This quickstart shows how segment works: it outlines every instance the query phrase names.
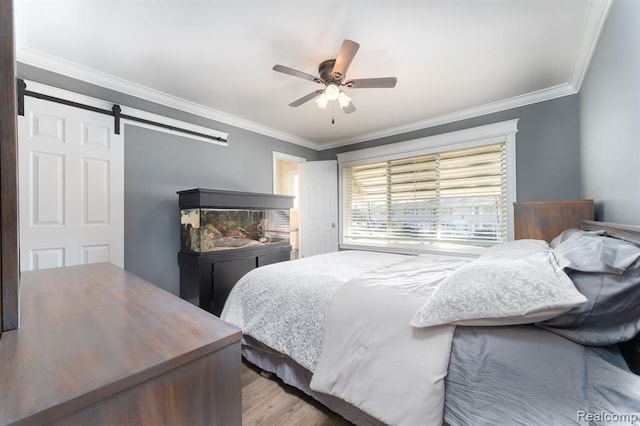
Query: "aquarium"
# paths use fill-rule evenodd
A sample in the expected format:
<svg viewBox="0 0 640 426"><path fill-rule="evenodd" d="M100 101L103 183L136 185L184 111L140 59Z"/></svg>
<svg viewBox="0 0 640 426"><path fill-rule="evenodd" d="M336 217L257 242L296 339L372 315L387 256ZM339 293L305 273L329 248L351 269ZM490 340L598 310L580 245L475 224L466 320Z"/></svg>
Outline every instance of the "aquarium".
<svg viewBox="0 0 640 426"><path fill-rule="evenodd" d="M290 211L293 204L293 197L273 194L255 193L199 188L178 191L179 198L181 233L181 252L195 255L248 248L264 248L261 252L271 247L290 246Z"/></svg>
<svg viewBox="0 0 640 426"><path fill-rule="evenodd" d="M181 249L187 252L202 253L272 245L277 244L289 244L290 238L290 213L289 209L274 210L270 209L231 209L209 208L189 208L181 210Z"/></svg>

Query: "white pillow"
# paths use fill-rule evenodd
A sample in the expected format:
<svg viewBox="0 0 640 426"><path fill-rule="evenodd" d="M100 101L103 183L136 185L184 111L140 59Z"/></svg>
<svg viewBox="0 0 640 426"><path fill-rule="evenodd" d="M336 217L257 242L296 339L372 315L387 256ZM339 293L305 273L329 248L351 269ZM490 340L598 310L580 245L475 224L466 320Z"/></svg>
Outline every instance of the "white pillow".
<svg viewBox="0 0 640 426"><path fill-rule="evenodd" d="M417 327L425 327L446 324L482 326L496 326L534 323L555 317L583 303L587 300L575 287L570 279L559 267L552 254L547 252L544 256L536 253L521 259L478 259L456 270L442 281L413 317L411 325Z"/></svg>
<svg viewBox="0 0 640 426"><path fill-rule="evenodd" d="M485 250L479 259L521 259L533 255L540 254L545 255L552 250L546 242L547 241L532 239L521 239L500 243L492 246Z"/></svg>

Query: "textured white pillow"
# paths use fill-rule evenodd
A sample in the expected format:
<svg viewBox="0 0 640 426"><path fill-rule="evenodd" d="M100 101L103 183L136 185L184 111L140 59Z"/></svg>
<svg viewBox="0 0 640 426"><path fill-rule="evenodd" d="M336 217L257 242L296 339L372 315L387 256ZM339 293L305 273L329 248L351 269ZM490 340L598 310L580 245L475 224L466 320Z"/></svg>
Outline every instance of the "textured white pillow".
<svg viewBox="0 0 640 426"><path fill-rule="evenodd" d="M552 250L546 242L547 241L532 239L520 239L497 244L485 250L479 259L520 259L532 256L533 255L545 255Z"/></svg>
<svg viewBox="0 0 640 426"><path fill-rule="evenodd" d="M575 287L570 279L559 267L551 253L540 254L536 253L521 259L478 259L456 270L441 282L433 293L416 313L411 322L411 326L422 327L446 324L484 326L495 326L534 323L555 317L583 303L587 300Z"/></svg>

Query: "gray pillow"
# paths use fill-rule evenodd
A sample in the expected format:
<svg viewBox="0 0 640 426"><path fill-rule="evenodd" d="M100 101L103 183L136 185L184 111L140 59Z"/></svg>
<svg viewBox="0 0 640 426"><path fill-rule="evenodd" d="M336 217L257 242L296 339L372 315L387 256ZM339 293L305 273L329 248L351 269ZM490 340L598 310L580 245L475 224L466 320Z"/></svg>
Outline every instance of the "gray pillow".
<svg viewBox="0 0 640 426"><path fill-rule="evenodd" d="M601 233L576 230L570 230L564 232L552 242L553 246L553 252L561 268L584 272L597 272L622 274L636 259L640 258L640 248L632 243L606 236Z"/></svg>
<svg viewBox="0 0 640 426"><path fill-rule="evenodd" d="M564 231L558 236L552 240L549 244L550 247L553 248L557 247L558 245L570 238L576 234L586 234L593 235L606 236L606 232L604 230L592 231L586 231L576 228L571 228Z"/></svg>
<svg viewBox="0 0 640 426"><path fill-rule="evenodd" d="M555 318L536 324L540 327L578 343L585 345L602 346L623 342L631 339L640 332L640 260L636 259L622 274L585 272L568 269L567 273L580 293L587 297L588 301Z"/></svg>

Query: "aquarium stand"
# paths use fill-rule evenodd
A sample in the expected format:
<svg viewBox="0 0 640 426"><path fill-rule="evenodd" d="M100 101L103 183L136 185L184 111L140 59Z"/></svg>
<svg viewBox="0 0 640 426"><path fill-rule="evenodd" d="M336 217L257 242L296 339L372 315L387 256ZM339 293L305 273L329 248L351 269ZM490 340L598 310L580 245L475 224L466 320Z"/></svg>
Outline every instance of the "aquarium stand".
<svg viewBox="0 0 640 426"><path fill-rule="evenodd" d="M218 316L220 315L230 292L239 279L248 272L256 268L270 264L290 260L291 246L287 244L277 247L265 247L250 249L244 249L211 254L196 254L180 252L178 256L180 267L180 297Z"/></svg>
<svg viewBox="0 0 640 426"><path fill-rule="evenodd" d="M265 265L290 260L292 247L289 238L289 212L293 204L293 197L287 196L196 188L178 192L181 215L181 249L178 255L180 270L180 297L202 308L219 316L230 292L239 279L249 271Z"/></svg>

